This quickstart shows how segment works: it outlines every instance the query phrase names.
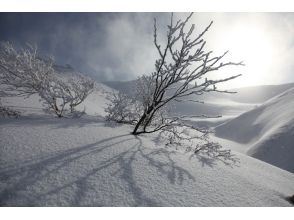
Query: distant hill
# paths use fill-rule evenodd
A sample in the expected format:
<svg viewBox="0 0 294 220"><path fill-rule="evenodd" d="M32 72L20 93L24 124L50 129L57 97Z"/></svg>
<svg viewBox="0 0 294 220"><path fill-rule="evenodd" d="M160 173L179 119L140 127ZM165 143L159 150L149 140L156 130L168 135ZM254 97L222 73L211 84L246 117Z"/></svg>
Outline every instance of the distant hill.
<svg viewBox="0 0 294 220"><path fill-rule="evenodd" d="M275 96L293 87L294 87L294 83L287 83L289 84L273 85L264 85L247 87L231 89L229 90L237 92L236 94L213 93L208 93L203 95L198 98L209 101L219 99L225 99L241 103L256 103L254 104L262 103ZM127 94L134 94L135 84L135 80L131 81L107 81L103 83L110 87L123 92Z"/></svg>
<svg viewBox="0 0 294 220"><path fill-rule="evenodd" d="M250 103L260 103L264 102L273 97L293 87L294 87L294 83L288 83L290 84L272 85L266 85L247 87L234 89L232 89L238 93L230 96L229 96L231 100L239 102Z"/></svg>

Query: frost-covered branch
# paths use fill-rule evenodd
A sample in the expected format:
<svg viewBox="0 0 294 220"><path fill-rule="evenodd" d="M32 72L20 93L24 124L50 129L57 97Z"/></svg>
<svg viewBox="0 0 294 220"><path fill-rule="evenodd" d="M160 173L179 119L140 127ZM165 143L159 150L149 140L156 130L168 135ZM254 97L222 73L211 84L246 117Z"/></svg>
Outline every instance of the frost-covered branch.
<svg viewBox="0 0 294 220"><path fill-rule="evenodd" d="M70 105L70 111L73 112L74 112L74 108L82 103L93 91L94 86L94 82L90 79L86 77L79 75L73 75L68 81L66 86L65 87L67 90L71 98Z"/></svg>
<svg viewBox="0 0 294 220"><path fill-rule="evenodd" d="M63 77L59 76L59 74L55 74L50 77L50 80L48 80L44 83L42 88L39 93L40 97L41 97L46 109L54 113L59 117L63 117L64 113L70 111L70 113L74 113L75 107L81 104L93 90L94 85L93 81L85 77L78 75Z"/></svg>
<svg viewBox="0 0 294 220"><path fill-rule="evenodd" d="M173 21L173 15L172 13L170 23L167 27L166 45L162 46L158 41L158 31L156 19L154 21L154 44L159 57L155 62L155 69L153 73L139 77L136 82L136 86L135 101L122 93L114 94L111 100L110 104L106 110L109 120L126 123L135 124L132 134L137 135L144 133L165 132L169 141L168 145L185 146L191 147L195 154L204 153L210 157L219 158L224 161L235 161L234 155L228 150L224 150L220 145L209 140L208 136L212 131L202 128L196 127L188 123L188 119L195 118L217 118L222 116L193 115L171 116L170 111L173 102L191 102L204 103L196 97L210 92L231 93L230 91L217 89L217 85L234 79L241 75L235 75L220 79L216 79L208 78L208 73L222 69L228 66L238 66L244 64L241 62L221 62L228 52L226 52L219 56L214 56L211 51L204 51L206 42L203 37L214 22L210 22L208 26L198 35L194 35L195 25L187 26L192 17L193 12L184 20ZM203 143L199 144L194 143L196 139ZM187 131L194 133L194 135L186 134Z"/></svg>
<svg viewBox="0 0 294 220"><path fill-rule="evenodd" d="M33 94L37 93L42 89L43 83L47 81L48 77L54 72L53 65L53 60L54 59L50 58L46 60L40 58L37 51L37 47L29 45L19 50L15 49L11 43L5 42L0 43L0 80L1 84L5 84L6 86L7 93L13 93L14 95L18 95L29 96Z"/></svg>
<svg viewBox="0 0 294 220"><path fill-rule="evenodd" d="M48 59L43 59L38 53L37 46L28 45L25 47L18 50L11 44L7 42L3 42L0 46L0 82L6 90L0 93L6 95L29 96L33 94L38 94L41 98L41 100L46 107L46 109L54 112L58 117L62 117L69 108L71 113L74 113L75 107L81 104L93 90L94 86L94 82L90 79L79 74L73 74L70 76L64 76L56 71L53 67L54 63L52 58Z"/></svg>
<svg viewBox="0 0 294 220"><path fill-rule="evenodd" d="M132 124L136 123L137 118L138 120L140 110L136 109L140 106L136 105L138 104L136 100L121 92L116 92L114 91L110 94L108 94L107 99L110 101L108 105L105 109L106 114L107 112L106 120L110 121L114 121L118 123L123 123Z"/></svg>
<svg viewBox="0 0 294 220"><path fill-rule="evenodd" d="M218 70L227 66L238 66L244 64L241 62L220 62L227 53L227 52L219 56L213 56L211 51L206 52L204 49L206 42L203 38L211 26L212 22L199 34L194 36L195 25L194 24L186 31L187 26L193 14L192 12L185 20L173 21L173 14L172 14L170 23L167 27L167 42L165 46L160 45L157 38L157 24L155 18L154 25L154 44L158 52L159 58L155 63L155 71L151 74L140 77L137 81L138 92L138 97L142 97L141 100L143 110L133 131L133 134L148 133L155 132L167 126L163 124L154 127L154 122L162 113L161 109L175 101L179 102L190 101L202 103L201 101L190 99L194 95L198 96L205 93L212 92L233 93L226 90L219 90L216 85L239 77L241 75L235 75L221 79L209 79L206 77L208 73ZM160 121L169 124L168 117Z"/></svg>

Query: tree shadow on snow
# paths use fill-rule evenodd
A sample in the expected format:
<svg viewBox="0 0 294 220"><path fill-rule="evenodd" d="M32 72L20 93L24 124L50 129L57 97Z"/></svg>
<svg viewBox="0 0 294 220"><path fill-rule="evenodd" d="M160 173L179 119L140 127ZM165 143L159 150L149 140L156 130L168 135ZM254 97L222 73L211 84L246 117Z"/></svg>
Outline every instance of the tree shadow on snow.
<svg viewBox="0 0 294 220"><path fill-rule="evenodd" d="M119 187L126 187L125 190L132 195L133 201L122 201L122 205L135 206L160 206L160 204L149 195L147 187L144 187L136 181L136 169L138 161L144 161L149 165L151 170L159 173L162 178L167 178L171 184L183 184L184 181L195 181L195 179L189 171L176 164L172 157L176 153L165 149L152 149L143 147L141 138L126 134L117 136L104 139L94 143L62 151L55 152L49 155L17 163L13 165L2 167L0 171L0 182L2 182L0 190L0 206L43 206L47 204L48 198L56 197L61 198L64 194L64 190L68 190L72 191L73 198L66 200L66 203L60 203L59 199L55 200L53 205L58 206L112 206L117 205L100 201L95 201L83 203L89 193L92 193L93 187L89 179L99 177L102 171L108 168L119 167L110 175L114 176L124 184ZM79 163L88 163L86 166L82 166L83 170L79 172L71 173L64 172L65 169L73 170ZM124 143L131 144L126 150L120 148L120 144ZM90 157L95 157L96 164L91 163ZM110 151L110 156L105 159L106 151ZM110 197L112 192L108 192ZM61 182L58 178L62 178Z"/></svg>
<svg viewBox="0 0 294 220"><path fill-rule="evenodd" d="M234 156L230 159L231 158L224 159L226 158L204 154L206 153L199 151L201 152L195 153L193 152L193 148L189 147L186 147L184 144L180 146L166 145L167 142L168 144L168 140L163 138L164 137L160 135L162 134L157 134L153 139L154 144L160 148L159 152L160 151L172 152L172 149L176 149L173 151L176 152L181 148L182 152L184 150L189 156L189 160L197 159L197 160L201 165L203 167L207 166L211 168L215 167L215 166L219 165L218 162L220 162L227 166L232 167L230 168L238 167L240 162L238 158ZM166 150L161 147L165 145L166 146Z"/></svg>

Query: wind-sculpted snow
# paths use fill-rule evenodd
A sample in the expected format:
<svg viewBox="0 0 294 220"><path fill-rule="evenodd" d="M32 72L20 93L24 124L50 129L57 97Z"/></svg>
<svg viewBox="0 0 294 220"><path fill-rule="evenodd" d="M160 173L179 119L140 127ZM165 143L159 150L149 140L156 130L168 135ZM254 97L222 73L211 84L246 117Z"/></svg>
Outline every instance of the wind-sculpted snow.
<svg viewBox="0 0 294 220"><path fill-rule="evenodd" d="M247 112L232 120L217 127L216 128L216 135L220 137L244 144L248 149L247 153L252 156L260 159L294 173L294 92L294 87L281 94L269 100L262 105L252 110Z"/></svg>
<svg viewBox="0 0 294 220"><path fill-rule="evenodd" d="M0 206L291 206L284 198L294 193L294 175L275 167L241 154L237 154L241 161L238 166L228 166L219 161L209 158L197 156L187 152L165 147L157 137L156 134L136 137L130 134L131 127L125 125L119 126L108 124L100 117L88 117L76 119L63 119L40 117L26 117L15 120L11 119L1 119L0 128Z"/></svg>

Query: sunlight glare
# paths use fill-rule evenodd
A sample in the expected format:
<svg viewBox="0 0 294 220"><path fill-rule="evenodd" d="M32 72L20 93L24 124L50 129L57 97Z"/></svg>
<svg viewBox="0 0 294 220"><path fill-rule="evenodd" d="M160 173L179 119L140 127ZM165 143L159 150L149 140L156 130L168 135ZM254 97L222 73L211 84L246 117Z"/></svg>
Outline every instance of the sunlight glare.
<svg viewBox="0 0 294 220"><path fill-rule="evenodd" d="M237 61L244 61L245 65L244 69L242 69L243 75L242 80L239 79L238 86L248 86L253 85L264 84L265 79L271 71L270 71L274 61L274 45L270 38L271 34L272 33L268 33L260 27L256 26L248 26L240 24L241 25L236 26L230 30L225 32L222 37L220 35L218 40L220 45L225 46L229 51L230 60Z"/></svg>

